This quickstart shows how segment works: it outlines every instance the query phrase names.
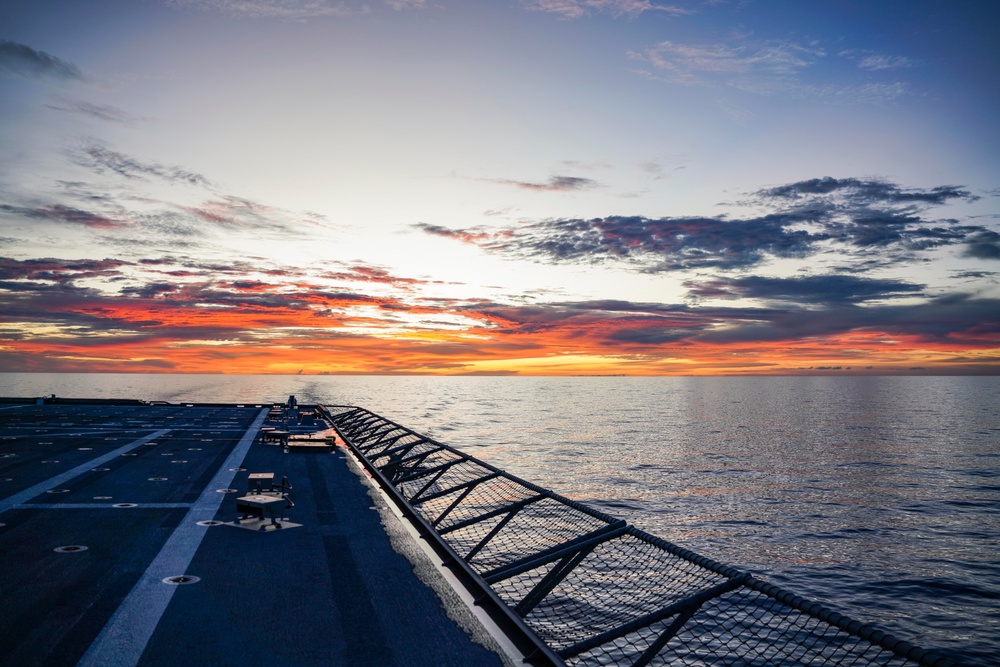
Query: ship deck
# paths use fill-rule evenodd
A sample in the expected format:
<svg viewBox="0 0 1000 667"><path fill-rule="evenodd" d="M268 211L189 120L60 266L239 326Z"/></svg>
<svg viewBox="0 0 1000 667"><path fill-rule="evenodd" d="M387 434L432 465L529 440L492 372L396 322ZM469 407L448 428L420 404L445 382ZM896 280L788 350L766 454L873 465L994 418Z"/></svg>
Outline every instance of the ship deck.
<svg viewBox="0 0 1000 667"><path fill-rule="evenodd" d="M351 465L345 448L291 453L258 437L272 405L93 405L91 404L0 405L0 637L0 665L302 665L455 666L502 665L500 656L474 641L449 618L438 596L415 576L412 563L393 549L368 486ZM236 500L251 489L250 473L273 473L275 482L287 477L294 504L280 530L267 521L248 520L237 526Z"/></svg>

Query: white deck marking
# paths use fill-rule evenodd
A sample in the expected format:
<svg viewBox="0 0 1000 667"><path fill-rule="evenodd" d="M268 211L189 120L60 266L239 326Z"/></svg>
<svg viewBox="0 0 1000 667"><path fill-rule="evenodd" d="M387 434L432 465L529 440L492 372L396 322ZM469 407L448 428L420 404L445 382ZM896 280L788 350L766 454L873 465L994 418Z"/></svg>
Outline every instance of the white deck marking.
<svg viewBox="0 0 1000 667"><path fill-rule="evenodd" d="M106 463L146 443L169 433L171 429L162 429L105 454L90 460L69 470L30 487L22 491L0 500L0 513L10 510L51 489L60 488L74 478Z"/></svg>
<svg viewBox="0 0 1000 667"><path fill-rule="evenodd" d="M184 518L168 539L134 587L112 616L80 661L77 667L136 666L178 586L164 585L162 580L168 577L185 574L208 528L196 522L212 520L226 495L217 493L216 489L229 487L237 473L232 469L240 466L269 410L263 408Z"/></svg>
<svg viewBox="0 0 1000 667"><path fill-rule="evenodd" d="M61 503L53 504L31 503L16 506L14 509L44 509L48 510L65 509L114 509L121 512L125 509L159 509L190 508L194 505L191 503L135 503L134 507L124 508L113 507L116 504L129 501L125 500L115 500L101 503Z"/></svg>

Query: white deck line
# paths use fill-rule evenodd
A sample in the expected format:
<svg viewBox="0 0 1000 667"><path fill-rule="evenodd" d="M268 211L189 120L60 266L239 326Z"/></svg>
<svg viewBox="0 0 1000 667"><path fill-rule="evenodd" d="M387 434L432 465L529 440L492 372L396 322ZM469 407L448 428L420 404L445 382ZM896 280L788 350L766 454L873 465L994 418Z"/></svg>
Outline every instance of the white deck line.
<svg viewBox="0 0 1000 667"><path fill-rule="evenodd" d="M106 463L146 443L169 433L171 429L162 429L91 460L1 500L0 501L0 513L10 510L51 489L61 487L74 478Z"/></svg>
<svg viewBox="0 0 1000 667"><path fill-rule="evenodd" d="M127 509L158 509L191 508L194 503L129 503L132 507L125 508L115 507L114 505L129 501L121 501L116 500L99 503L57 503L53 504L31 503L16 506L12 509L44 509L48 510L69 509L114 509L120 511Z"/></svg>
<svg viewBox="0 0 1000 667"><path fill-rule="evenodd" d="M226 494L217 493L216 489L229 487L237 473L231 470L240 466L271 407L264 407L178 526L170 536L129 594L123 601L79 662L77 667L129 667L137 665L177 587L163 583L164 578L185 574L208 528L196 523L213 519Z"/></svg>

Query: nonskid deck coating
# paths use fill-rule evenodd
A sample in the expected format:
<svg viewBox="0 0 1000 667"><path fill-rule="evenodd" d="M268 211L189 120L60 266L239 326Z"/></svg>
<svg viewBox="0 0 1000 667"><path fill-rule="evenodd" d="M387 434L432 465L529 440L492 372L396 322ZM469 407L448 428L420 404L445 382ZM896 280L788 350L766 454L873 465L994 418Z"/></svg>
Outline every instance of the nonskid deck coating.
<svg viewBox="0 0 1000 667"><path fill-rule="evenodd" d="M0 613L0 636L16 640L0 642L0 665L75 665L98 639L121 651L117 664L164 665L236 665L250 662L293 665L500 665L499 657L471 641L446 615L435 595L414 577L410 563L392 550L364 487L346 465L342 454L284 454L281 448L259 443L251 426L265 407L236 407L31 405L0 409L0 454L0 490L0 592L7 602ZM210 517L223 522L235 519L235 494L216 493L212 482L230 472L232 489L246 490L248 472L273 472L293 483L291 519L303 527L261 533L224 526L198 526L199 499L218 497L221 505ZM121 607L143 585L167 601L136 649L134 636L109 636ZM173 539L190 540L195 535L199 540L181 574L200 578L196 584L176 587L151 578L150 566L169 567L174 548L163 549ZM250 428L251 443L240 466L228 459ZM61 546L84 546L83 551L55 552Z"/></svg>

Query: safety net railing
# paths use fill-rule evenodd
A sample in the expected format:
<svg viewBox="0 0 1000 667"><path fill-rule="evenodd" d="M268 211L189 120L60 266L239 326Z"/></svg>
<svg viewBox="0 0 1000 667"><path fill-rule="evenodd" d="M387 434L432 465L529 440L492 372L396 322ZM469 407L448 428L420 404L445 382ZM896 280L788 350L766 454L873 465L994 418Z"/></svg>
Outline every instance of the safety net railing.
<svg viewBox="0 0 1000 667"><path fill-rule="evenodd" d="M517 626L529 628L542 647L525 662L576 666L717 665L918 665L944 667L957 664L947 655L926 650L729 566L717 562L635 528L618 519L519 478L463 452L359 407L326 407L327 415L352 450L403 506L443 546L447 558L456 557L485 592L479 602L488 597L500 601Z"/></svg>

